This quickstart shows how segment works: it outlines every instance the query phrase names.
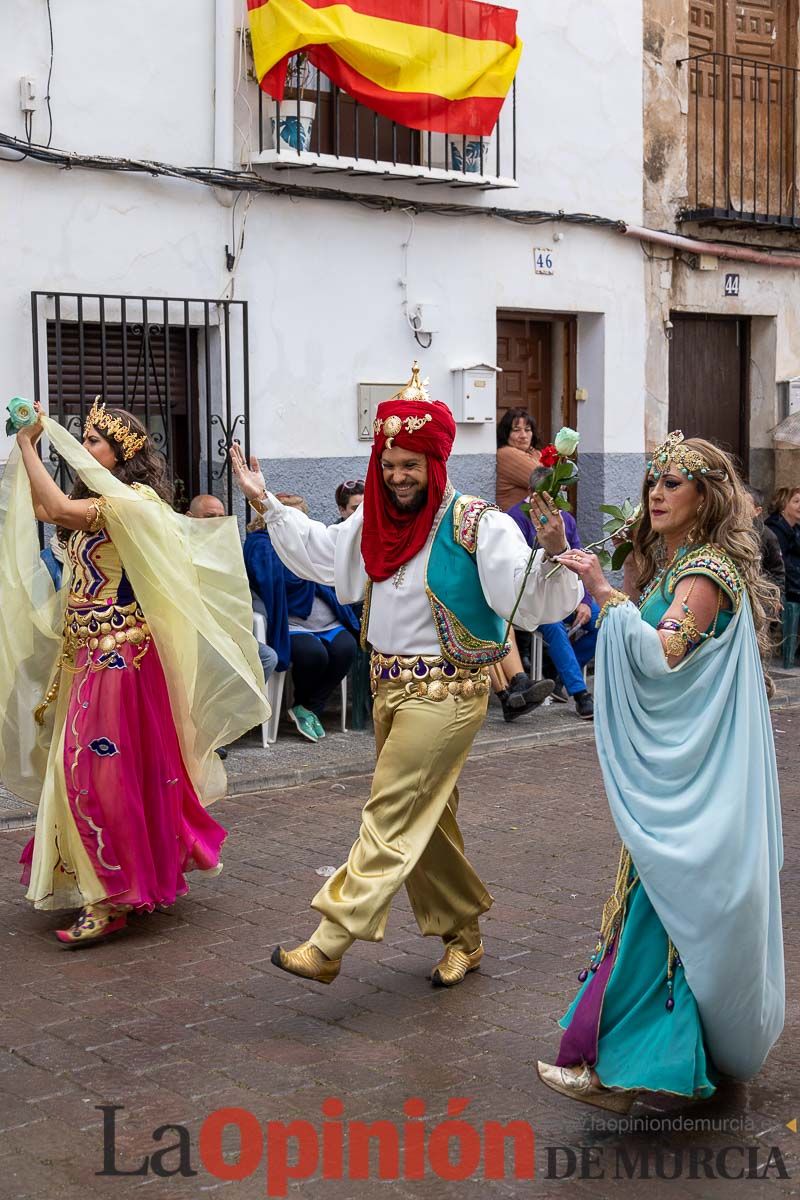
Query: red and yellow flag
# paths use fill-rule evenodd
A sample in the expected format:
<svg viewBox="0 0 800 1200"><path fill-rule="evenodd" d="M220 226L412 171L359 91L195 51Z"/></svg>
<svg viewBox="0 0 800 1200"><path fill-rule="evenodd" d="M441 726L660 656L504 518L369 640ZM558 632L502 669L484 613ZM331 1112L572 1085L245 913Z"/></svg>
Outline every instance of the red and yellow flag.
<svg viewBox="0 0 800 1200"><path fill-rule="evenodd" d="M523 45L516 34L516 10L475 0L247 0L256 70L261 88L279 101L283 98L289 57L304 49L311 63L356 100L404 126L427 131L488 136L494 127L516 72Z"/></svg>

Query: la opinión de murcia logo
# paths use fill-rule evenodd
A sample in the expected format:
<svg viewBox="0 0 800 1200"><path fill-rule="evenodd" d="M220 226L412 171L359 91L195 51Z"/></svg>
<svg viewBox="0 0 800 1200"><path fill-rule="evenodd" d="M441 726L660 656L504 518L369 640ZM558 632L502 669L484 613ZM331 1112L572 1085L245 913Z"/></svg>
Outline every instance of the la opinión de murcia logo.
<svg viewBox="0 0 800 1200"><path fill-rule="evenodd" d="M521 1119L507 1122L486 1121L480 1129L462 1117L471 1102L467 1097L449 1099L446 1118L428 1129L425 1123L426 1105L420 1098L409 1098L402 1107L406 1120L344 1121L344 1102L332 1096L321 1104L322 1120L319 1127L305 1120L259 1122L253 1113L243 1108L225 1107L210 1113L200 1128L197 1149L200 1164L208 1174L222 1181L242 1181L264 1171L266 1197L286 1197L289 1182L308 1179L320 1172L323 1180L422 1180L432 1175L446 1181L463 1181L477 1176L489 1180L531 1180L535 1178L535 1139L532 1127ZM98 1176L197 1176L190 1130L179 1124L164 1124L153 1130L152 1141L158 1146L134 1165L118 1163L116 1146L117 1118L124 1105L98 1105L103 1114L103 1167ZM239 1142L236 1155L224 1152L227 1141ZM377 1158L377 1173L371 1169L371 1150Z"/></svg>
<svg viewBox="0 0 800 1200"><path fill-rule="evenodd" d="M471 1100L453 1097L448 1101L446 1118L429 1128L425 1125L426 1106L422 1098L409 1098L403 1105L404 1120L344 1121L344 1102L333 1096L322 1103L320 1125L304 1120L260 1122L251 1111L237 1107L222 1107L206 1117L200 1129L196 1151L188 1127L176 1123L159 1125L151 1135L154 1148L133 1165L117 1161L117 1114L125 1110L121 1105L96 1105L103 1114L103 1168L97 1176L197 1177L197 1160L207 1174L223 1182L240 1182L263 1172L265 1197L286 1197L289 1183L320 1175L323 1180L421 1181L432 1175L448 1182L474 1179L530 1181L536 1177L535 1136L531 1125L521 1120L484 1122L480 1128L463 1118ZM674 1151L633 1146L545 1146L542 1175L543 1179L654 1179L721 1180L790 1178L779 1147L728 1144L719 1148L696 1145Z"/></svg>

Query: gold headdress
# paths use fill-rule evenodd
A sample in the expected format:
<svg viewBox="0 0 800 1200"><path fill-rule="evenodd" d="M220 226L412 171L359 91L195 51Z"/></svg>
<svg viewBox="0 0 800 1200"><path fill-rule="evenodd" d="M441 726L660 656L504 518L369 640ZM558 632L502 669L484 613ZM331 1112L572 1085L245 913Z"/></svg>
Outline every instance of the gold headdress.
<svg viewBox="0 0 800 1200"><path fill-rule="evenodd" d="M669 434L665 442L654 450L651 460L647 464L647 468L657 480L665 471L671 462L690 480L696 475L706 475L712 470L703 455L697 451L689 449L683 444L685 439L682 431L678 430Z"/></svg>
<svg viewBox="0 0 800 1200"><path fill-rule="evenodd" d="M376 419L373 425L373 432L376 437L382 432L387 439L386 447L392 450L394 438L404 429L410 434L423 427L433 419L430 412L421 417L410 416L403 418L394 414L382 419ZM412 367L412 375L405 387L393 395L389 400L401 400L407 402L430 402L430 395L427 388L427 381L423 382L420 378L421 368L416 360Z"/></svg>
<svg viewBox="0 0 800 1200"><path fill-rule="evenodd" d="M111 436L121 445L124 460L128 461L144 446L147 440L147 434L137 434L127 422L106 412L105 404L99 402L101 397L97 396L87 418L84 429L84 438L89 428L93 427Z"/></svg>

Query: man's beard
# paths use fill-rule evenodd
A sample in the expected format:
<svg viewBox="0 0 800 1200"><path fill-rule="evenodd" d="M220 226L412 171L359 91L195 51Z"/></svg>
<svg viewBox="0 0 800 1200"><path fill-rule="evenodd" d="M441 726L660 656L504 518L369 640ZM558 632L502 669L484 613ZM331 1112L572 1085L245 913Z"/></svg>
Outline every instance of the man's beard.
<svg viewBox="0 0 800 1200"><path fill-rule="evenodd" d="M418 513L424 508L427 502L428 492L427 486L417 491L409 502L404 504L400 503L393 490L387 487L387 491L389 496L390 501L397 511L404 513Z"/></svg>

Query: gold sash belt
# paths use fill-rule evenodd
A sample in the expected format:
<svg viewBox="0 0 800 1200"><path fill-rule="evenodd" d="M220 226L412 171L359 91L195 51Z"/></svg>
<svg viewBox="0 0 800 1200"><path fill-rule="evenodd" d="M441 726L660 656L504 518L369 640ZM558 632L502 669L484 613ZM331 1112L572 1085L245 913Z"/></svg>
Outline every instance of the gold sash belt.
<svg viewBox="0 0 800 1200"><path fill-rule="evenodd" d="M389 656L372 651L370 672L372 696L376 695L379 683L384 682L403 687L408 696L426 697L435 701L443 701L449 696L467 698L489 694L490 682L486 667L464 668L457 667L438 656Z"/></svg>

